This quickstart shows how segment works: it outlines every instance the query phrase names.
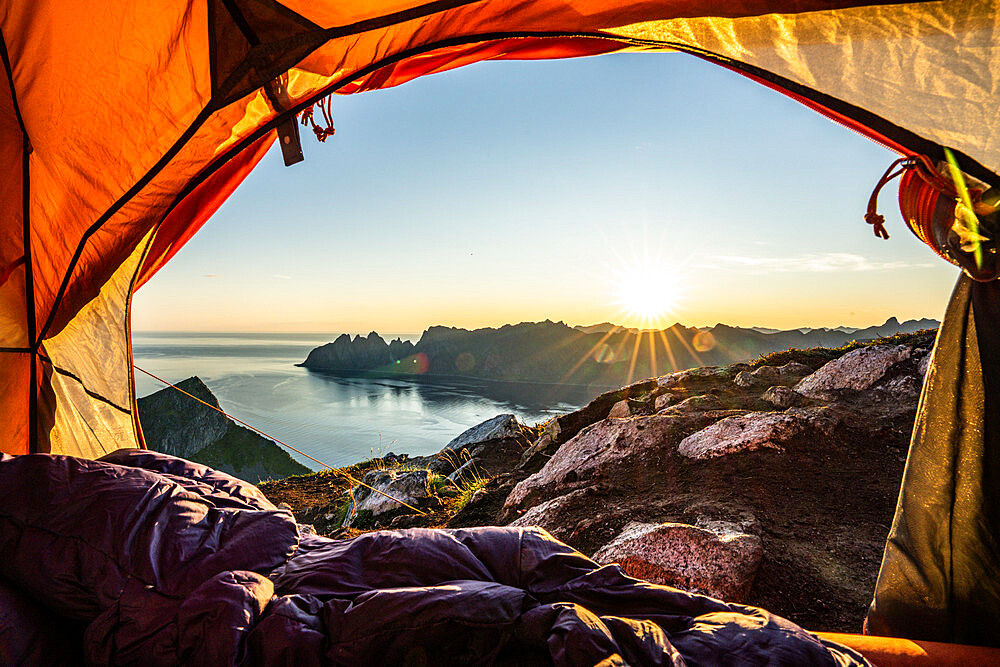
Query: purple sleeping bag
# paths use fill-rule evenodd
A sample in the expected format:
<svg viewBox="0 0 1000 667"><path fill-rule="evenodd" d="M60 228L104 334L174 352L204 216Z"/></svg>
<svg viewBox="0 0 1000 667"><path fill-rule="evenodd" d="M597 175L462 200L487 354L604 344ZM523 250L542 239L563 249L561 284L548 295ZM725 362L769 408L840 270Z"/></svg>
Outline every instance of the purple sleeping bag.
<svg viewBox="0 0 1000 667"><path fill-rule="evenodd" d="M47 454L0 458L0 578L15 581L39 604L86 625L82 651L88 663L160 665L555 664L655 665L778 664L854 665L867 663L853 651L820 639L767 612L630 579L616 566L602 567L538 529L502 528L382 531L343 541L301 535L290 513L276 509L253 487L214 470L161 454L131 450L98 462Z"/></svg>

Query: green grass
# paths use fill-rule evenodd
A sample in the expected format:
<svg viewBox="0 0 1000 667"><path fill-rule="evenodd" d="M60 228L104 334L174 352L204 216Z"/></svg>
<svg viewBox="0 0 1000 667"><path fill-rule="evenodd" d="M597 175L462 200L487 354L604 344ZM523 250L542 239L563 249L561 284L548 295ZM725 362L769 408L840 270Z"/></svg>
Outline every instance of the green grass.
<svg viewBox="0 0 1000 667"><path fill-rule="evenodd" d="M465 507L477 491L485 486L490 481L489 478L483 478L478 475L474 475L471 479L466 480L460 483L453 507L454 511L458 511Z"/></svg>
<svg viewBox="0 0 1000 667"><path fill-rule="evenodd" d="M431 495L442 497L453 497L457 495L459 490L453 482L446 477L428 470L428 489Z"/></svg>

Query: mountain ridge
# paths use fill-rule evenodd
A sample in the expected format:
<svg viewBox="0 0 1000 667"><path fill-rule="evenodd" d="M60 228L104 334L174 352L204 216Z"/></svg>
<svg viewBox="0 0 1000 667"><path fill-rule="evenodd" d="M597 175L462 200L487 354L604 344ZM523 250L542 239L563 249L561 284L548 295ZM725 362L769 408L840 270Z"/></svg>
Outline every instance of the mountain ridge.
<svg viewBox="0 0 1000 667"><path fill-rule="evenodd" d="M703 329L676 324L661 330L628 329L608 322L582 327L549 320L470 329L436 325L427 328L416 343L397 338L387 342L373 330L367 336L342 334L332 342L313 349L299 366L318 372L361 372L381 374L453 376L505 381L608 385L623 385L635 378L708 365L717 365L744 361L780 350L841 346L853 340L862 341L938 327L938 321L927 318L902 322L892 316L884 324L858 329L845 327L765 332L757 328L734 327L722 323Z"/></svg>

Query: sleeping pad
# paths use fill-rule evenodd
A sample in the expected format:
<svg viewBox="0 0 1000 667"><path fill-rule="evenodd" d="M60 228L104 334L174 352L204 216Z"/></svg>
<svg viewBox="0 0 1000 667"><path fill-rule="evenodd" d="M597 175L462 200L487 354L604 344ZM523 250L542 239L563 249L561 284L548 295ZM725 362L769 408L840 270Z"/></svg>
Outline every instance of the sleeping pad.
<svg viewBox="0 0 1000 667"><path fill-rule="evenodd" d="M540 529L494 528L444 530L418 529L373 532L345 541L301 533L290 512L276 509L255 487L201 465L149 451L123 450L97 461L42 454L0 457L0 581L19 590L16 597L0 597L0 604L25 597L48 613L38 636L51 631L53 617L69 628L85 627L80 656L92 664L193 665L528 664L584 665L867 664L856 652L812 635L788 621L763 611L629 578L615 565L601 567ZM0 627L0 662L15 649L35 661L37 655L9 643L10 629ZM0 618L26 619L8 608Z"/></svg>

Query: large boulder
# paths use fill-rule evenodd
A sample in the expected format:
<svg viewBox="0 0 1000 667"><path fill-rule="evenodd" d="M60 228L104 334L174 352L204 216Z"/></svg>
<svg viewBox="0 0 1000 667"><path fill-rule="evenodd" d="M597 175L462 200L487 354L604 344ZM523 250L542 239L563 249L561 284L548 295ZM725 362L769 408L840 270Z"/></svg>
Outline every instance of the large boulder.
<svg viewBox="0 0 1000 667"><path fill-rule="evenodd" d="M723 419L683 439L678 446L679 454L696 459L708 459L740 452L766 448L784 451L785 444L809 434L830 435L837 422L828 407L799 409L793 408L785 412L752 412Z"/></svg>
<svg viewBox="0 0 1000 667"><path fill-rule="evenodd" d="M730 601L741 602L746 600L763 556L763 547L759 537L741 532L715 522L711 529L680 523L650 524L633 522L625 527L621 534L593 555L595 561L602 564L618 563L630 576L663 585L668 585Z"/></svg>
<svg viewBox="0 0 1000 667"><path fill-rule="evenodd" d="M450 441L435 455L407 459L407 465L415 467L425 467L435 473L447 476L455 482L461 477L469 478L472 474L483 478L495 475L514 467L520 460L523 453L528 447L531 438L537 429L520 424L513 414L501 414L471 427ZM464 470L459 476L454 475L459 469Z"/></svg>
<svg viewBox="0 0 1000 667"><path fill-rule="evenodd" d="M892 367L911 358L913 351L911 347L904 345L875 345L856 349L826 364L816 371L799 382L794 388L798 393L811 398L828 398L832 395L845 390L862 391L872 388L886 377Z"/></svg>
<svg viewBox="0 0 1000 667"><path fill-rule="evenodd" d="M523 452L520 464L521 468L534 470L540 468L561 446L579 433L582 429L608 417L613 407L622 401L646 396L663 391L658 384L659 379L648 379L599 395L585 406L573 412L556 417L548 421L535 441Z"/></svg>
<svg viewBox="0 0 1000 667"><path fill-rule="evenodd" d="M685 429L706 425L714 420L710 413L693 412L678 414L644 416L627 419L607 419L591 425L563 444L539 471L517 484L505 502L504 516L511 517L516 509L582 488L608 481L615 481L623 469L630 469L641 462L667 458Z"/></svg>
<svg viewBox="0 0 1000 667"><path fill-rule="evenodd" d="M441 451L458 451L465 447L476 446L491 440L516 437L521 434L521 428L514 414L500 414L466 430L449 442Z"/></svg>
<svg viewBox="0 0 1000 667"><path fill-rule="evenodd" d="M368 471L361 481L365 484L356 486L350 491L354 501L349 503L346 515L342 525L346 527L373 527L376 523L384 525L393 517L413 511L405 505L417 506L432 494L429 488L430 474L427 470L416 470L402 471L390 469Z"/></svg>

